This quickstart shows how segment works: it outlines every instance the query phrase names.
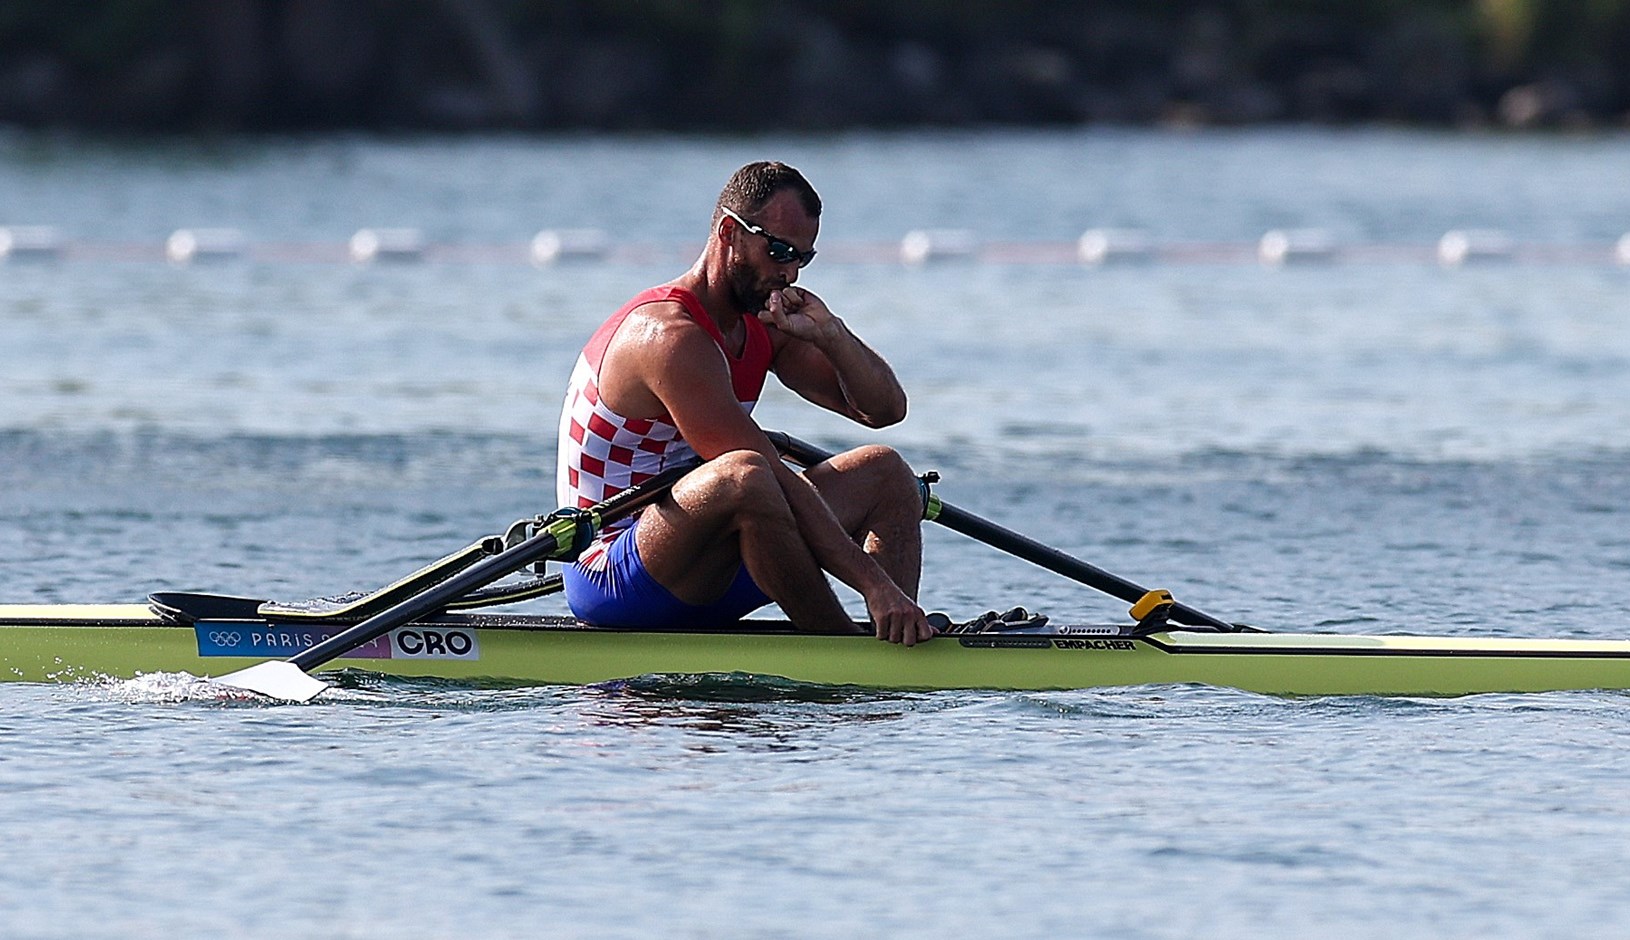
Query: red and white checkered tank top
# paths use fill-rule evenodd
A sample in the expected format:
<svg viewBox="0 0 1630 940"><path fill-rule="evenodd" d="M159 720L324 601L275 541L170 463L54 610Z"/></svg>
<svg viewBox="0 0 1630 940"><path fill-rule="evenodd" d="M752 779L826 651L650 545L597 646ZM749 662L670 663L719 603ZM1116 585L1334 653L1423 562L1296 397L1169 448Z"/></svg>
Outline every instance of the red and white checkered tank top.
<svg viewBox="0 0 1630 940"><path fill-rule="evenodd" d="M729 366L734 391L744 410L750 414L762 391L774 351L766 327L754 317L743 317L747 336L740 357L729 354L718 328L692 291L668 285L644 290L629 301L597 330L577 360L567 388L560 421L557 466L557 499L560 506L589 507L629 487L645 482L669 466L696 456L666 413L653 417L631 418L617 414L600 399L598 377L604 352L629 312L653 302L679 302L693 321L702 326L715 341ZM604 565L606 544L638 518L633 515L610 525L579 558L579 563L590 568Z"/></svg>

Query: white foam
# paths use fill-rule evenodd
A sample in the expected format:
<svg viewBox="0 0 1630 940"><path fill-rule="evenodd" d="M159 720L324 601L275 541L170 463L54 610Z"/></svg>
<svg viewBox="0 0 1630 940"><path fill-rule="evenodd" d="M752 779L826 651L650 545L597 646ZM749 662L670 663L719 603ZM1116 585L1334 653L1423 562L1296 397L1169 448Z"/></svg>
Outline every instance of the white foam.
<svg viewBox="0 0 1630 940"><path fill-rule="evenodd" d="M113 699L134 704L164 704L188 702L227 703L255 703L271 701L250 691L228 686L184 672L156 672L143 674L131 679L106 678L103 688Z"/></svg>

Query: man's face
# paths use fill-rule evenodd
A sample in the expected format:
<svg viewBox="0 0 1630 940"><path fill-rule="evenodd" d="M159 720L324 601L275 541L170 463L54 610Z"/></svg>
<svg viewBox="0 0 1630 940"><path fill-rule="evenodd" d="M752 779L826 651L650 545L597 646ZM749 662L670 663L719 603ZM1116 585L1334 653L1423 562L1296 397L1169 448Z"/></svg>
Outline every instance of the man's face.
<svg viewBox="0 0 1630 940"><path fill-rule="evenodd" d="M779 264L769 256L769 243L772 238L790 245L799 252L812 252L819 227L818 219L806 215L793 192L783 191L774 196L755 216L742 216L746 223L760 227L765 234L757 234L737 223L732 228L732 250L729 254L726 273L734 301L743 311L756 312L764 309L772 292L786 287L796 282L800 269L798 259Z"/></svg>

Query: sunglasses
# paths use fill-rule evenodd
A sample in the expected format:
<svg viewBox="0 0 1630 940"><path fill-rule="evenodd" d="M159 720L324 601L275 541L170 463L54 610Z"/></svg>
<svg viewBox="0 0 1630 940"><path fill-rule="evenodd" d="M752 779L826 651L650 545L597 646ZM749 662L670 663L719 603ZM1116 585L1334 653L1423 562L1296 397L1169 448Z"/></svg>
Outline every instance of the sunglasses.
<svg viewBox="0 0 1630 940"><path fill-rule="evenodd" d="M771 260L778 264L786 264L796 261L800 268L806 267L816 256L818 250L812 249L806 252L799 251L796 247L779 237L772 235L760 226L748 222L728 208L720 206L722 213L733 219L748 232L765 238L767 242L767 253Z"/></svg>

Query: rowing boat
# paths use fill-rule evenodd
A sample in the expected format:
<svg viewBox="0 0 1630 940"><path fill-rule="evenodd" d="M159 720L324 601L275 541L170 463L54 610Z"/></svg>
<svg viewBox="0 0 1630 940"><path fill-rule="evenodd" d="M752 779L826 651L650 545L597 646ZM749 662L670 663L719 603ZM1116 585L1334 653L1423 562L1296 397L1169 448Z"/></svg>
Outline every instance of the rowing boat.
<svg viewBox="0 0 1630 940"><path fill-rule="evenodd" d="M1630 690L1630 641L1265 632L1215 617L944 502L928 490L936 475L923 474L924 518L1132 604L1127 624L1051 624L1043 617L995 615L962 625L941 620L942 636L910 648L884 644L860 635L805 634L784 621L750 619L709 629L625 630L591 626L567 617L468 611L538 597L560 589L560 576L536 577L505 586L501 579L570 557L604 525L648 505L692 468L681 464L593 506L517 521L504 536L488 536L376 591L289 603L216 595L158 592L144 605L0 605L0 680L67 681L171 672L214 677L219 684L289 701L309 701L328 687L309 673L348 667L392 675L547 684L586 684L646 675L747 674L812 683L906 690L986 689L1051 690L1194 683L1285 695L1447 695L1599 689ZM772 431L770 437L788 459L807 467L832 456L803 441Z"/></svg>
<svg viewBox="0 0 1630 940"><path fill-rule="evenodd" d="M1138 636L1134 625L1042 625L1001 632L947 635L909 649L863 637L802 634L781 621L753 620L718 630L625 631L590 627L569 618L534 614L441 613L398 628L325 664L322 669L351 668L390 675L492 680L518 684L585 684L652 674L750 674L813 683L905 690L983 689L1047 690L1166 684L1202 684L1284 695L1450 695L1583 689L1630 689L1630 641L1165 630ZM56 683L167 672L217 676L267 659L294 655L343 631L346 625L279 621L254 615L251 600L239 611L182 624L143 605L0 605L0 679Z"/></svg>

